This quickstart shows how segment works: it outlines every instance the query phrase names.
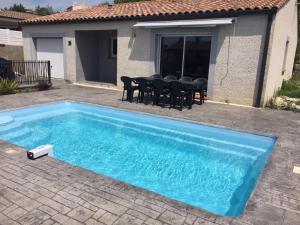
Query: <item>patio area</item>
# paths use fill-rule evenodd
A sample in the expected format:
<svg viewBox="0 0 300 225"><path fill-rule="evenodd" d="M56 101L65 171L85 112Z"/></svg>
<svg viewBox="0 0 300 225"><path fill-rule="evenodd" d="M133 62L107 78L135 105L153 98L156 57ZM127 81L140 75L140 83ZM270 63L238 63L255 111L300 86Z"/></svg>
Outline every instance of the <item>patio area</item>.
<svg viewBox="0 0 300 225"><path fill-rule="evenodd" d="M295 225L300 224L300 174L293 173L294 164L300 164L300 141L299 137L300 129L300 114L286 111L281 111L234 106L224 104L208 103L201 105L195 105L193 109L181 111L155 106L125 102L121 101L122 91L77 86L60 81L54 81L53 89L42 92L25 93L5 96L0 96L0 110L28 106L35 104L64 100L71 100L111 106L131 110L196 121L230 128L278 136L278 143L260 180L243 216L234 218L220 217L169 199L145 190L132 186L49 157L44 157L34 161L27 160L24 149L0 141L0 224L6 225L11 224L66 224L70 225L81 224L116 224L120 225L129 224L145 224L149 225L164 224L175 225L183 224L187 225L196 224L219 224L242 225L250 224L263 225Z"/></svg>

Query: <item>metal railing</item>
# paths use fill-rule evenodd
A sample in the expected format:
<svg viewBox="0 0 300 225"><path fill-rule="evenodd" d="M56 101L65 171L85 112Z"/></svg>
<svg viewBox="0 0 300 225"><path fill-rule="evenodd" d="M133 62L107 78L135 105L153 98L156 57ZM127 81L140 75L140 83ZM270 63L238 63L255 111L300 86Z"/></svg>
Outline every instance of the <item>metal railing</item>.
<svg viewBox="0 0 300 225"><path fill-rule="evenodd" d="M2 78L15 79L18 84L23 85L29 85L37 83L40 81L47 81L51 84L51 72L50 61L0 61L0 77Z"/></svg>

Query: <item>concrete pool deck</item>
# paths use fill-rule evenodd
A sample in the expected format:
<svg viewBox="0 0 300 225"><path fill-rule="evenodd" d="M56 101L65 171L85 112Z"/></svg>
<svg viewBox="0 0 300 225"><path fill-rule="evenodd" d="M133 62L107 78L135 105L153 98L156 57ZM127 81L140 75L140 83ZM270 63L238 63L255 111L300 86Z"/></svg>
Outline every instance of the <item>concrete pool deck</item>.
<svg viewBox="0 0 300 225"><path fill-rule="evenodd" d="M192 110L181 111L149 105L121 102L121 92L113 90L82 87L61 82L55 82L53 90L42 92L25 93L5 96L0 96L0 110L28 106L35 104L64 100L73 100L111 106L155 114L192 120L237 129L278 136L278 143L250 201L243 216L233 218L221 217L205 212L200 209L180 203L150 192L103 176L52 158L46 157L33 161L27 160L24 149L5 142L0 142L0 224L6 225L13 224L88 224L115 224L119 225L132 224L168 224L172 225L183 224L219 224L242 225L250 224L263 225L275 225L279 224L294 225L300 224L300 175L293 173L294 165L300 164L300 114L291 112L233 106L220 104L208 103L201 106L195 105Z"/></svg>

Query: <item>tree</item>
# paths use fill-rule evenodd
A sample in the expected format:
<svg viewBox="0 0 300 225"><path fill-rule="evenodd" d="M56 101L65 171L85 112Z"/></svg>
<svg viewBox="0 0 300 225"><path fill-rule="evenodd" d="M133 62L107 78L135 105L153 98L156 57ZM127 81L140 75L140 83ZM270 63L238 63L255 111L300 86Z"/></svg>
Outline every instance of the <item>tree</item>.
<svg viewBox="0 0 300 225"><path fill-rule="evenodd" d="M21 4L12 4L14 5L10 7L9 10L21 12L26 12L26 8Z"/></svg>
<svg viewBox="0 0 300 225"><path fill-rule="evenodd" d="M49 15L55 13L52 7L48 5L44 7L40 7L39 4L35 9L35 13L38 15L42 16Z"/></svg>
<svg viewBox="0 0 300 225"><path fill-rule="evenodd" d="M114 2L115 4L120 3L133 2L146 1L148 0L114 0Z"/></svg>

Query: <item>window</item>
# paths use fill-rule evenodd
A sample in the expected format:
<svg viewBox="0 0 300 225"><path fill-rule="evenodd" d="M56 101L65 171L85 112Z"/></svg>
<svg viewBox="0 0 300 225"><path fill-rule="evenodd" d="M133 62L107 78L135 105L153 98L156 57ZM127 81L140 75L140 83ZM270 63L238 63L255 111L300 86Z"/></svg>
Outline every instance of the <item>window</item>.
<svg viewBox="0 0 300 225"><path fill-rule="evenodd" d="M116 58L117 56L117 39L118 38L115 37L111 38L110 45L110 57Z"/></svg>
<svg viewBox="0 0 300 225"><path fill-rule="evenodd" d="M285 48L284 57L282 69L282 75L284 75L286 71L287 64L287 60L289 45L290 41L289 40L289 36L288 39L287 39Z"/></svg>
<svg viewBox="0 0 300 225"><path fill-rule="evenodd" d="M183 75L185 76L189 76L195 78L201 77L204 78L208 78L209 68L210 59L211 43L211 37L199 36L189 36L185 38L185 48L184 67L184 71Z"/></svg>
<svg viewBox="0 0 300 225"><path fill-rule="evenodd" d="M163 36L160 40L160 58L159 62L160 68L160 73L162 76L173 75L177 76L179 78L183 76L189 76L193 78L208 78L210 58L211 46L211 37L207 36Z"/></svg>
<svg viewBox="0 0 300 225"><path fill-rule="evenodd" d="M161 42L161 54L160 71L163 76L171 75L180 76L182 72L182 60L183 56L182 51L183 50L184 38L182 37L162 37Z"/></svg>

